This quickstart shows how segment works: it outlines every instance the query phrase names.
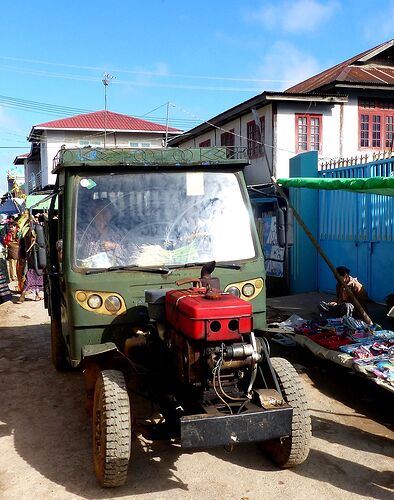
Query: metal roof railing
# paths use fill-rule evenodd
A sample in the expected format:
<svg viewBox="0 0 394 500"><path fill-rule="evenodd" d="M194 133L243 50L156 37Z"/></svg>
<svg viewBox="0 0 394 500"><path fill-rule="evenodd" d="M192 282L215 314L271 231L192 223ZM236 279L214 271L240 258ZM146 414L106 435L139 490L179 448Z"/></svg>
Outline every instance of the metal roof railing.
<svg viewBox="0 0 394 500"><path fill-rule="evenodd" d="M141 149L133 148L90 148L92 147L69 149L61 149L54 159L53 166L53 172L62 167L83 165L100 166L128 165L141 166L182 166L199 165L203 166L210 165L228 165L235 164L244 166L249 164L246 147L233 147L226 147L188 148L187 149L177 148L145 148Z"/></svg>

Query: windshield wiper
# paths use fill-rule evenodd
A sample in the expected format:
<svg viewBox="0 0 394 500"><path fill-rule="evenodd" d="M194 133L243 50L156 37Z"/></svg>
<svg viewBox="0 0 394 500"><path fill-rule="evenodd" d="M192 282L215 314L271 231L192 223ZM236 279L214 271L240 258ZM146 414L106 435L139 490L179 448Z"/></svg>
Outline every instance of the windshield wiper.
<svg viewBox="0 0 394 500"><path fill-rule="evenodd" d="M207 262L194 262L192 263L187 263L180 265L169 265L168 267L171 269L179 269L193 267L200 267L204 266ZM231 263L225 264L227 263L216 263L215 268L234 269L238 270L242 268L239 264Z"/></svg>
<svg viewBox="0 0 394 500"><path fill-rule="evenodd" d="M87 270L84 274L97 274L107 272L120 271L131 271L144 272L162 274L167 274L170 272L170 268L154 267L143 267L131 265L129 266L114 266L107 268L101 269Z"/></svg>

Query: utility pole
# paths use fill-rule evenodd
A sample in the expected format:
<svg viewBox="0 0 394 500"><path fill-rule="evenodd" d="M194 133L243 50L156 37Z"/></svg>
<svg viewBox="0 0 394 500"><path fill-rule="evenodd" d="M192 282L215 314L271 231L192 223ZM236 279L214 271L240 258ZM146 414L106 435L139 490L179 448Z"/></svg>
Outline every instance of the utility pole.
<svg viewBox="0 0 394 500"><path fill-rule="evenodd" d="M166 111L166 125L165 142L165 148L167 148L168 138L168 131L169 113L169 102L167 102Z"/></svg>
<svg viewBox="0 0 394 500"><path fill-rule="evenodd" d="M165 142L165 148L167 148L168 138L169 120L169 107L175 105L170 102L167 102L166 105L167 106L166 111L166 125Z"/></svg>
<svg viewBox="0 0 394 500"><path fill-rule="evenodd" d="M106 143L107 123L107 88L109 84L111 79L115 78L115 77L106 72L104 72L102 82L104 86L104 138L104 148L106 148Z"/></svg>

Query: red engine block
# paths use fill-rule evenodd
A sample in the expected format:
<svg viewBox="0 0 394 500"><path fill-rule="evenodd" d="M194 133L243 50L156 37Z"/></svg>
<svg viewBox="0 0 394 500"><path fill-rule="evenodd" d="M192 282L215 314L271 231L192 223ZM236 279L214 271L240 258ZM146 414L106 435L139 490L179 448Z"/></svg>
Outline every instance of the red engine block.
<svg viewBox="0 0 394 500"><path fill-rule="evenodd" d="M205 289L192 288L167 291L165 302L167 320L174 329L189 338L196 340L206 340L212 342L232 340L240 340L241 334L249 334L252 330L252 308L251 304L230 294L217 291L213 293L205 293Z"/></svg>

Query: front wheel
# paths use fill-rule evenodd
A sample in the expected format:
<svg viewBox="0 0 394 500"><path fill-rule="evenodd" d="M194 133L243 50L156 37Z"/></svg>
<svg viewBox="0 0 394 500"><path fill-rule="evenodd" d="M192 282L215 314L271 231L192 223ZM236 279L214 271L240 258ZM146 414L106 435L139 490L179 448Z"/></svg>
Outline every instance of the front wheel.
<svg viewBox="0 0 394 500"><path fill-rule="evenodd" d="M127 472L131 451L131 417L130 404L124 377L122 372L115 370L103 370L96 381L94 397L93 416L93 459L95 472L97 480L102 487L116 487L124 484L127 477Z"/></svg>
<svg viewBox="0 0 394 500"><path fill-rule="evenodd" d="M302 464L306 459L309 453L311 436L311 421L307 406L307 400L304 388L295 369L286 359L280 358L272 358L271 361L272 366L277 376L279 385L285 400L293 409L292 428L292 434L288 437L276 439L262 443L263 448L276 464L282 467L290 468Z"/></svg>

